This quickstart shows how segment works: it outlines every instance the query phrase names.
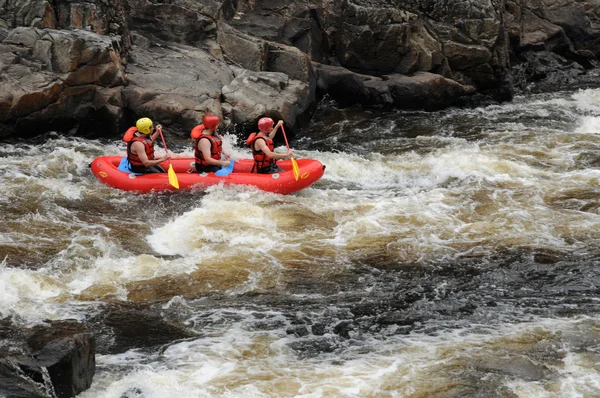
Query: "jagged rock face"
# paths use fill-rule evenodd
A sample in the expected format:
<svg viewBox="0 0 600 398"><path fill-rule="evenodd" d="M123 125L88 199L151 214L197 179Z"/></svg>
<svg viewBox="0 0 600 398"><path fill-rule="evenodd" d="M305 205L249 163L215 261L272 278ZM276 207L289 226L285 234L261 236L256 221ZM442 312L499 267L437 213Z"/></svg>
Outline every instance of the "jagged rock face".
<svg viewBox="0 0 600 398"><path fill-rule="evenodd" d="M433 108L443 107L474 91L485 92L498 99L510 99L514 84L525 88L530 81L540 81L539 87L552 87L557 83L568 82L595 65L600 54L600 4L592 0L303 0L174 0L166 1L136 0L106 0L98 1L0 0L0 136L35 133L40 127L81 132L91 129L86 120L112 134L124 129L126 116L150 116L184 133L208 111L223 116L227 121L252 125L262 113L283 118L290 127L309 116L319 94L329 93L346 103ZM273 73L284 73L288 80L277 77L279 90L265 94L260 85L273 79ZM431 87L442 84L444 96L432 95ZM397 92L415 96L411 100L401 99ZM283 106L275 97L280 96L292 104ZM240 87L239 76L246 76L243 81L249 87ZM424 79L423 71L437 76Z"/></svg>
<svg viewBox="0 0 600 398"><path fill-rule="evenodd" d="M35 28L14 28L0 46L0 61L2 66L0 72L0 133L14 125L16 130L32 134L43 132L47 128L71 129L79 119L85 120L92 112L102 110L106 112L109 125L120 118L122 106L120 92L116 87L126 82L119 55L119 45L108 37L83 30L42 30Z"/></svg>
<svg viewBox="0 0 600 398"><path fill-rule="evenodd" d="M552 39L557 35L561 46L570 47L575 51L585 50L591 52L597 57L600 53L600 33L596 27L600 21L600 9L596 1L549 0L521 1L517 3L521 13L515 16L521 23L522 45L535 44L536 34L542 34L546 36L539 37L537 41Z"/></svg>
<svg viewBox="0 0 600 398"><path fill-rule="evenodd" d="M511 70L514 80L519 87L524 87L530 82L539 82L536 86L536 90L545 90L555 88L572 81L588 69L598 66L598 58L600 54L600 31L598 27L600 12L600 4L592 1L548 0L506 0L504 16L505 28L511 44L509 49L515 68Z"/></svg>
<svg viewBox="0 0 600 398"><path fill-rule="evenodd" d="M124 4L124 0L82 1L54 2L46 0L32 0L27 2L16 0L4 0L0 5L4 8L0 14L0 28L31 27L57 29L87 29L99 34L122 34L126 25Z"/></svg>
<svg viewBox="0 0 600 398"><path fill-rule="evenodd" d="M338 61L344 66L362 73L386 74L391 73L409 74L420 71L437 73L467 85L474 85L480 89L498 87L502 82L507 64L507 47L503 37L501 16L497 5L488 0L434 1L393 1L349 0L346 8L342 10L342 20L338 34L337 45Z"/></svg>
<svg viewBox="0 0 600 398"><path fill-rule="evenodd" d="M183 44L201 46L205 40L214 39L217 29L215 21L216 16L219 12L218 2L183 1L153 2L145 0L132 0L127 2L126 11L131 28L149 37L154 37L165 41Z"/></svg>

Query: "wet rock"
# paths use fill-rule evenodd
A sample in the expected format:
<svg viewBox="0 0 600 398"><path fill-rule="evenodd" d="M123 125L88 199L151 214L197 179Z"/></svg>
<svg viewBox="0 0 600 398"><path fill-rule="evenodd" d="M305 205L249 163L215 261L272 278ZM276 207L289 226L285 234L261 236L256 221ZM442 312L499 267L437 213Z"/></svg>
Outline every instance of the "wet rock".
<svg viewBox="0 0 600 398"><path fill-rule="evenodd" d="M541 52L534 52L530 51L521 55L523 63L517 66L512 72L518 82L520 87L534 92L549 91L554 87L558 87L575 82L579 76L585 74L585 69L578 63L569 60L557 54L545 51ZM533 83L533 85L528 84Z"/></svg>
<svg viewBox="0 0 600 398"><path fill-rule="evenodd" d="M338 335L345 338L350 338L350 333L355 330L355 328L352 321L349 321L345 320L336 324L333 328L333 332Z"/></svg>
<svg viewBox="0 0 600 398"><path fill-rule="evenodd" d="M302 337L309 335L310 333L307 327L302 325L298 326L295 326L287 328L286 331L287 334L294 334L295 336Z"/></svg>
<svg viewBox="0 0 600 398"><path fill-rule="evenodd" d="M382 325L392 325L410 326L422 320L421 316L413 315L398 311L395 311L384 314L376 319L376 323Z"/></svg>
<svg viewBox="0 0 600 398"><path fill-rule="evenodd" d="M326 332L326 328L325 324L321 323L316 323L312 325L311 330L312 334L316 335L317 336L321 336L325 334Z"/></svg>
<svg viewBox="0 0 600 398"><path fill-rule="evenodd" d="M296 340L288 344L289 346L297 352L303 358L308 358L313 357L319 355L323 353L329 353L334 352L338 345L338 341L337 338L327 337L317 337L313 338L309 338Z"/></svg>
<svg viewBox="0 0 600 398"><path fill-rule="evenodd" d="M93 324L99 324L102 329L102 335L109 336L110 340L103 341L102 348L102 353L119 353L134 348L155 346L169 343L176 340L194 336L194 334L179 326L169 322L160 314L160 310L126 303L111 305L104 314L93 320Z"/></svg>
<svg viewBox="0 0 600 398"><path fill-rule="evenodd" d="M30 348L27 344L25 337L21 329L12 323L12 319L8 317L0 320L0 396L20 398L50 397L52 388L33 379L34 375L43 375L42 370L33 357Z"/></svg>
<svg viewBox="0 0 600 398"><path fill-rule="evenodd" d="M473 314L477 308L477 305L473 303L468 303L463 306L459 307L458 310L460 313L467 314Z"/></svg>
<svg viewBox="0 0 600 398"><path fill-rule="evenodd" d="M135 387L129 389L122 394L120 398L143 398L144 394L142 389L137 387Z"/></svg>
<svg viewBox="0 0 600 398"><path fill-rule="evenodd" d="M50 377L57 397L74 397L91 386L93 377L95 373L95 359L96 343L94 334L79 324L72 322L53 322L50 328L45 326L37 326L28 333L27 340L33 354L39 365L46 368Z"/></svg>
<svg viewBox="0 0 600 398"><path fill-rule="evenodd" d="M532 381L537 381L542 380L552 373L547 366L543 365L535 364L530 360L526 358L511 357L511 359L507 360L500 358L491 358L481 359L476 362L474 366L482 373L497 373L509 376L518 379Z"/></svg>
<svg viewBox="0 0 600 398"><path fill-rule="evenodd" d="M31 365L27 364L24 360L19 360L0 358L0 396L15 398L36 398L41 397L46 398L50 397L50 390L44 385L36 382L28 377L23 368L31 370ZM42 372L41 368L37 368L35 371Z"/></svg>
<svg viewBox="0 0 600 398"><path fill-rule="evenodd" d="M354 104L392 106L403 108L413 108L438 109L457 101L461 97L470 95L475 92L475 88L471 86L465 86L455 81L436 74L421 72L408 76L396 74L379 77L358 74L343 68L313 63L316 72L318 89L329 94L334 99L342 105L347 106Z"/></svg>
<svg viewBox="0 0 600 398"><path fill-rule="evenodd" d="M8 320L3 320L0 329L2 339L7 345L0 348L0 393L12 397L73 397L90 387L95 371L95 336L82 325L75 322L63 321L37 326L23 331Z"/></svg>
<svg viewBox="0 0 600 398"><path fill-rule="evenodd" d="M418 286L413 288L406 292L404 296L404 300L408 303L412 303L417 301L425 297L425 290L422 286Z"/></svg>
<svg viewBox="0 0 600 398"><path fill-rule="evenodd" d="M392 303L372 302L364 302L357 305L353 306L351 310L354 317L359 318L366 317L370 317L378 314L385 311L389 310L393 304ZM403 306L399 303L395 303L399 306L394 306L394 308L399 308Z"/></svg>

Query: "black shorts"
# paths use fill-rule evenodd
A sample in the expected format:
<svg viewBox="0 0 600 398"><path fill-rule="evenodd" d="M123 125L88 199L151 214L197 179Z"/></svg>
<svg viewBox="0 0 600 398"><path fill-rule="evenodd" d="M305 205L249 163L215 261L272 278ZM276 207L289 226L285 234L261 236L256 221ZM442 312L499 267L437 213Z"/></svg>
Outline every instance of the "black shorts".
<svg viewBox="0 0 600 398"><path fill-rule="evenodd" d="M285 171L275 163L260 169L259 168L257 172L260 174L272 174L277 173Z"/></svg>
<svg viewBox="0 0 600 398"><path fill-rule="evenodd" d="M162 166L158 165L149 167L139 166L130 165L130 170L135 173L147 174L158 173L166 173L165 169Z"/></svg>
<svg viewBox="0 0 600 398"><path fill-rule="evenodd" d="M204 173L215 172L221 169L221 166L217 165L212 165L204 166L196 164L196 171L199 173Z"/></svg>

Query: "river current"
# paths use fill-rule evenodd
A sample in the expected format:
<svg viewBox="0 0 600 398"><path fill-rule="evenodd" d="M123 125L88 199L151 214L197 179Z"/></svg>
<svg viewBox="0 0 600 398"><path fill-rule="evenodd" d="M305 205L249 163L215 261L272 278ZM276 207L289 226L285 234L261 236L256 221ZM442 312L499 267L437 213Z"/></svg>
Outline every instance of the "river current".
<svg viewBox="0 0 600 398"><path fill-rule="evenodd" d="M81 397L598 397L600 391L600 89L583 89L519 97L507 104L432 112L320 108L311 127L300 131L291 145L297 158L316 158L327 166L324 177L308 189L286 197L243 187L212 187L206 191L135 195L100 185L87 166L95 156L124 153L124 145L117 137L92 140L49 133L30 142L4 142L0 149L0 313L25 327L49 320L75 319L95 330L98 342L94 383ZM225 148L239 158L251 157L234 135L225 135ZM174 153L191 156L189 141L165 135Z"/></svg>

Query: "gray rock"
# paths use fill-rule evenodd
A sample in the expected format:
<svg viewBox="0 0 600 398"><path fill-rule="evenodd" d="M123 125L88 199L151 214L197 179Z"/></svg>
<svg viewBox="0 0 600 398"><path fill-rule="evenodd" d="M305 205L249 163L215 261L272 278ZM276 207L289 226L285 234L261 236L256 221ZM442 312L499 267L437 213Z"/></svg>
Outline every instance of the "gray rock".
<svg viewBox="0 0 600 398"><path fill-rule="evenodd" d="M95 336L79 323L67 321L60 321L38 326L28 329L23 329L13 323L10 318L0 319L0 391L0 396L15 397L73 397L90 387L95 371Z"/></svg>
<svg viewBox="0 0 600 398"><path fill-rule="evenodd" d="M395 2L387 0L318 0L241 2L234 0L175 0L167 2L140 0L71 1L67 2L0 0L0 135L31 135L46 129L93 134L115 134L124 131L134 117L151 116L169 128L187 133L208 111L232 119L225 122L252 124L263 114L284 118L290 127L309 118L318 94L329 94L340 102L382 106L438 108L456 103L477 103L477 98L510 99L515 89L527 87L535 80L540 91L573 81L587 69L597 66L600 52L600 4L590 1L552 0L410 0ZM559 73L539 80L546 59L563 59ZM319 72L315 72L313 61L319 61Z"/></svg>
<svg viewBox="0 0 600 398"><path fill-rule="evenodd" d="M5 132L15 131L19 133L34 134L52 126L70 128L75 124L98 112L108 111L108 115L121 117L121 111L116 111L113 107L122 107L120 95L116 94L112 87L124 84L125 77L118 52L118 46L111 38L83 30L63 31L20 27L9 32L0 49L0 59L3 65L0 71L0 121L0 136Z"/></svg>
<svg viewBox="0 0 600 398"><path fill-rule="evenodd" d="M138 115L143 115L157 120L166 125L188 131L200 122L207 112L213 113L219 116L223 114L220 101L223 88L234 79L233 73L228 65L205 52L196 48L183 45L171 45L167 46L154 46L148 49L134 47L135 60L128 65L127 70L128 85L122 89L124 105Z"/></svg>
<svg viewBox="0 0 600 398"><path fill-rule="evenodd" d="M327 92L342 105L351 105L357 103L368 105L396 106L406 108L415 108L436 109L448 106L461 97L473 94L475 90L473 86L464 85L440 75L424 72L419 72L409 76L398 74L392 74L379 78L354 73L344 68L314 64L317 71L317 80L319 89Z"/></svg>
<svg viewBox="0 0 600 398"><path fill-rule="evenodd" d="M295 80L290 79L286 74L277 72L253 72L246 70L239 70L231 83L224 87L222 92L224 101L231 106L232 112L229 116L233 123L252 124L262 116L267 115L276 118L285 120L286 125L294 126L296 119L309 109L310 88L308 84Z"/></svg>

